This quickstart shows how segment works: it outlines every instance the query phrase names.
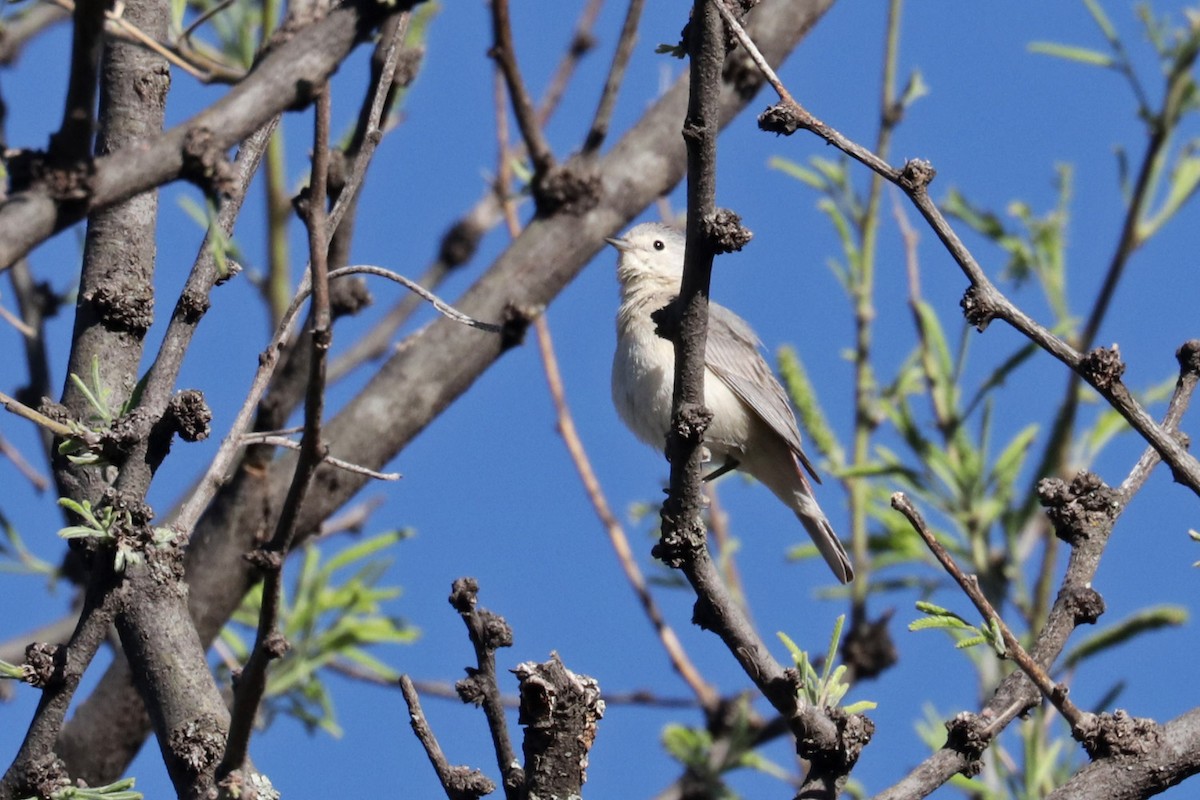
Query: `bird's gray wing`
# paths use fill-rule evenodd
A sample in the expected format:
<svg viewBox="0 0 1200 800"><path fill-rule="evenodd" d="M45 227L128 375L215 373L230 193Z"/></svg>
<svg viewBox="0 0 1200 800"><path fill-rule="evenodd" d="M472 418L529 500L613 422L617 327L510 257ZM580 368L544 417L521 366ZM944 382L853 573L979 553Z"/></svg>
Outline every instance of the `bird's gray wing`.
<svg viewBox="0 0 1200 800"><path fill-rule="evenodd" d="M787 396L761 353L761 343L749 325L732 311L715 303L709 303L709 329L706 347L706 366L740 399L777 433L781 436L816 481L821 481L803 451L796 420Z"/></svg>

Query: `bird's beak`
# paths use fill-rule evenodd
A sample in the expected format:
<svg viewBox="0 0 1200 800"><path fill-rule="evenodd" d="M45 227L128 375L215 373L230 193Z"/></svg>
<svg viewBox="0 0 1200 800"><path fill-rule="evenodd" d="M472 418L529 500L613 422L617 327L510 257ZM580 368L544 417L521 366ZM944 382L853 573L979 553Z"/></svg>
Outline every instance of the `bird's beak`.
<svg viewBox="0 0 1200 800"><path fill-rule="evenodd" d="M629 242L624 239L606 237L605 241L619 251L623 252L631 248Z"/></svg>

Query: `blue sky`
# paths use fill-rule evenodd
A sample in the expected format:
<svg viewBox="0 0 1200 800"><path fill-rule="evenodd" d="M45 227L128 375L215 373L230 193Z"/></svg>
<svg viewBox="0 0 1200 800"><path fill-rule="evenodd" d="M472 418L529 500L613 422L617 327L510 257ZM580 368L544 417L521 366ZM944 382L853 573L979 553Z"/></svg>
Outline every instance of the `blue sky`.
<svg viewBox="0 0 1200 800"><path fill-rule="evenodd" d="M533 341L509 353L389 466L405 474L400 484L369 486L361 496L385 499L370 529L412 528L414 537L396 546L386 579L404 590L388 609L421 629L418 643L376 651L387 664L421 679L456 680L470 661L470 644L446 599L452 579L471 574L482 583L481 602L514 625L516 646L499 654L501 669L558 652L570 668L597 677L603 690L685 695L624 581L559 439ZM1040 212L1053 206L1055 165L1075 165L1067 292L1076 315L1087 314L1116 240L1122 212L1114 148L1140 154L1144 140L1131 95L1116 75L1028 52L1031 41L1060 41L1101 48L1104 43L1081 2L984 4L920 0L904 10L901 72L919 69L930 88L895 135L892 162L921 156L936 166L935 198L956 186L976 203L999 210L1018 197ZM839 246L810 189L766 166L776 154L797 161L836 155L812 136L777 139L757 132L753 115L771 100L763 93L721 138L718 203L738 211L757 238L744 252L718 260L712 296L751 320L769 349L788 342L799 347L838 435L850 435L851 366L844 357L853 328L848 306L827 264ZM438 236L482 191L495 166L488 18L482 3L446 3L432 24L425 66L405 104L403 124L385 139L368 180L353 259L417 276L436 250ZM441 796L432 770L411 732L400 693L331 678L343 739L309 735L285 718L254 741L251 754L289 797L372 791L414 799ZM616 294L613 252L603 252L548 310L572 411L611 503L623 516L633 502L657 502L667 464L624 430L607 399ZM874 612L893 606L901 666L850 695L876 701L877 734L854 775L874 792L890 785L926 754L912 727L930 702L942 718L977 707L971 670L941 635L903 630L915 616L910 595L875 600ZM1174 375L1177 345L1197 335L1194 203L1132 262L1098 342L1120 344L1129 386L1141 390ZM786 563L783 551L803 537L790 514L762 489L734 478L722 484L755 619L767 638L779 630L819 652L845 602L817 598L831 580L819 563ZM1146 605L1192 603L1197 555L1185 532L1199 526L1196 499L1159 469L1121 520L1097 579L1111 623ZM865 145L875 140L885 3L844 0L836 4L780 72L785 82L812 113ZM182 385L202 388L214 410L214 441L176 447L150 495L152 504L165 509L215 451L255 368L268 323L246 281L220 289L185 368ZM1164 722L1194 704L1186 688L1197 649L1191 625L1152 635L1088 664L1075 678L1073 698L1094 702L1118 676L1129 681L1120 706ZM698 721L698 714L612 706L600 726L586 789L592 797L649 797L679 774L657 743L665 723ZM60 28L1 76L11 146L42 146L60 118L66 31ZM687 5L649 4L613 124L615 138L686 65L653 53L656 43L676 41ZM878 370L888 376L913 344L901 249L888 193L881 235L877 297ZM1000 442L1033 421L1045 424L1068 379L1062 367L1041 355L1011 378L996 414ZM543 88L574 23L578 2L550 15L542 3L513 4L520 63L535 93ZM599 49L582 66L576 90L547 131L560 156L577 147L590 118L624 8L610 2L601 16ZM160 316L165 316L194 256L200 232L179 209L180 197L200 198L191 187L163 191L159 251ZM496 774L481 713L430 698L424 708L450 759ZM689 626L691 600L682 591L660 590L656 595L695 662L724 692L750 685L715 638ZM53 561L61 548L52 496L33 497L8 463L0 461L0 480L15 488L0 504L36 552ZM0 640L59 616L66 592L45 599L38 579L4 576ZM955 332L965 279L928 231L919 249L925 295ZM34 269L59 289L71 287L81 248L74 230L33 254ZM970 340L971 373L980 377L1021 343L1015 332L998 323ZM1159 89L1156 66L1129 4L1104 2L1152 91ZM37 698L25 688L0 711L0 752L13 754ZM336 78L334 114L354 114L369 52L361 48ZM178 73L167 113L175 124L218 95ZM1106 450L1096 469L1111 484L1121 481L1142 448L1128 435ZM455 298L503 248L507 235L497 229L474 261L439 291ZM149 798L171 793L152 743L130 770ZM303 113L287 120L291 178L302 180L310 117ZM262 235L253 198L236 234L251 269L262 263ZM71 320L65 312L52 324L54 380L61 380ZM772 779L741 774L732 783L750 797L788 796ZM844 496L829 480L818 494L836 529L847 528ZM30 454L34 440L25 423L7 416L0 431ZM999 276L1003 255L963 234L989 275ZM1012 295L1036 318L1051 319L1039 293L1031 286ZM25 381L23 365L9 358L0 367L5 392ZM335 346L345 346L371 322L370 314L335 331ZM651 543L644 523L627 528L645 568ZM363 369L331 392L336 407L367 380ZM973 618L966 599L947 590L937 600ZM393 286L372 285L381 310L397 297ZM0 326L0 347L14 353L16 333ZM1179 16L1182 4L1158 2L1154 9ZM768 754L788 764L788 748L776 745ZM292 247L302 254L303 231L295 228ZM0 301L12 308L6 281Z"/></svg>

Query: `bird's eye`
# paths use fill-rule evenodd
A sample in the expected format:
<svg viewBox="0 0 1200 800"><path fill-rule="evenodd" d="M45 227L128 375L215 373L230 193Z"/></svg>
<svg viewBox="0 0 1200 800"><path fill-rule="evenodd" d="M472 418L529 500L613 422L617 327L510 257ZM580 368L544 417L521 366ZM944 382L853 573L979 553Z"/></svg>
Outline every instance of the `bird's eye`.
<svg viewBox="0 0 1200 800"><path fill-rule="evenodd" d="M663 240L655 240L653 243L653 248L657 251L661 251L665 249L665 244Z"/></svg>

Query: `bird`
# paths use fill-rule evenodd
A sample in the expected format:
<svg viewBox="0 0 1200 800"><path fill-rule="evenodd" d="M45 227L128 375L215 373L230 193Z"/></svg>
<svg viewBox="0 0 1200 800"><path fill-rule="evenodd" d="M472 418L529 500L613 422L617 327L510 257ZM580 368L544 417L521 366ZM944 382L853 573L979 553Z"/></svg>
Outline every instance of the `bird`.
<svg viewBox="0 0 1200 800"><path fill-rule="evenodd" d="M815 498L805 470L820 482L803 450L795 416L784 390L761 354L761 342L748 323L729 309L710 301L705 363L704 398L713 418L704 435L704 445L712 464L722 464L706 480L736 468L760 481L797 516L839 582L849 583L855 574L848 555ZM677 229L661 223L643 223L632 228L621 238L605 238L618 252L617 275L620 286L620 303L616 318L617 340L612 369L612 402L623 422L640 441L657 448L664 447L671 420L675 357L673 343L659 334L651 315L677 298L683 273L685 236Z"/></svg>

